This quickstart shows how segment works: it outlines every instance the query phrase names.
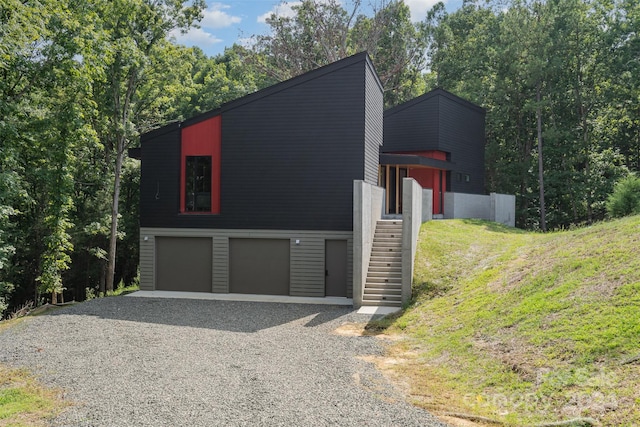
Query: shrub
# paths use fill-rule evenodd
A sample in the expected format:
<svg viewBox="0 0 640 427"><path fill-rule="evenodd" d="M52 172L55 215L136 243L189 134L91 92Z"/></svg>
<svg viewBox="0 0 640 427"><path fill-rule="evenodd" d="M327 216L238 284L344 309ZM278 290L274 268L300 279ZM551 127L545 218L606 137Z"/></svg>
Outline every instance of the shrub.
<svg viewBox="0 0 640 427"><path fill-rule="evenodd" d="M609 197L607 201L607 212L609 216L615 218L636 214L640 214L640 178L634 174L630 174L615 185L613 193Z"/></svg>

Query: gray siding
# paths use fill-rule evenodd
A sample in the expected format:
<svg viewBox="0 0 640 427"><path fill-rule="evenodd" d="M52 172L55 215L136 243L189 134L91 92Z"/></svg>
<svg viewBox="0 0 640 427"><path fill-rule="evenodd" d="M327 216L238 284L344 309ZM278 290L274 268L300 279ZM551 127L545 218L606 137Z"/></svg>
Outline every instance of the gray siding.
<svg viewBox="0 0 640 427"><path fill-rule="evenodd" d="M352 298L353 241L352 232L336 231L292 230L258 230L167 228L148 228L143 227L140 231L141 238L140 243L140 284L142 290L155 290L155 236L185 237L211 237L213 242L213 265L212 292L225 293L229 291L229 238L238 238L290 239L290 296L307 296L320 297L324 296L325 282L324 270L325 256L325 239L340 239L347 240L347 297ZM299 245L295 245L297 240L301 241Z"/></svg>
<svg viewBox="0 0 640 427"><path fill-rule="evenodd" d="M451 191L484 195L485 113L483 109L441 89L437 89L422 96L386 111L384 117L384 145L381 151L386 153L437 150L449 153L452 166L450 183ZM469 183L465 182L464 175L469 175L471 179ZM458 174L462 175L463 180L458 180Z"/></svg>
<svg viewBox="0 0 640 427"><path fill-rule="evenodd" d="M180 125L174 125L142 136L141 227L289 230L352 230L352 182L357 179L375 183L377 179L377 152L381 139L382 89L376 83L366 54L359 54L240 99L198 118L187 121L185 126L219 114L222 120L220 215L179 215Z"/></svg>
<svg viewBox="0 0 640 427"><path fill-rule="evenodd" d="M214 235L213 240L213 270L214 272L212 282L212 292L217 293L229 293L229 237L222 235Z"/></svg>
<svg viewBox="0 0 640 427"><path fill-rule="evenodd" d="M180 129L178 125L169 125L169 129L159 135L154 134L141 138L141 154L142 152L140 191L140 220L143 227L145 222L157 218L169 218L177 214L179 205L180 163Z"/></svg>
<svg viewBox="0 0 640 427"><path fill-rule="evenodd" d="M365 78L365 135L364 160L365 162L364 181L377 186L378 176L379 150L383 143L383 126L384 118L383 103L384 105L382 88L374 70L371 66L367 66L365 70L366 75Z"/></svg>
<svg viewBox="0 0 640 427"><path fill-rule="evenodd" d="M451 162L455 164L451 174L451 191L475 194L485 194L484 180L485 168L484 162L485 154L485 116L477 111L464 106L450 98L444 97L439 97L439 105L440 113L439 117L440 143L441 150L451 152ZM458 181L457 173L470 176L470 182Z"/></svg>
<svg viewBox="0 0 640 427"><path fill-rule="evenodd" d="M139 261L140 279L140 289L149 291L154 290L155 286L155 236L151 234L145 234L144 236L141 229L140 238L140 257Z"/></svg>
<svg viewBox="0 0 640 427"><path fill-rule="evenodd" d="M381 152L387 153L409 151L439 150L439 105L437 97L426 95L386 111L384 115L384 144Z"/></svg>

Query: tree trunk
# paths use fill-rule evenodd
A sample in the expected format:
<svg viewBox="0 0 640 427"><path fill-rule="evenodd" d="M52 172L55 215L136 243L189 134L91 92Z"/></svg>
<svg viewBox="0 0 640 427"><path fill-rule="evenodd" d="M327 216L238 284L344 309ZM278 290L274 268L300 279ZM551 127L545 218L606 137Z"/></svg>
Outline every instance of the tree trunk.
<svg viewBox="0 0 640 427"><path fill-rule="evenodd" d="M540 83L538 83L536 89L537 111L536 109L537 121L537 129L538 151L538 170L539 180L540 202L540 226L543 232L547 232L546 219L546 213L544 193L543 164L542 137L542 129L541 106L540 104L541 100L541 92Z"/></svg>
<svg viewBox="0 0 640 427"><path fill-rule="evenodd" d="M117 235L119 198L121 179L121 173L125 148L125 140L124 136L119 136L117 144L114 183L114 188L111 214L112 214L111 226L109 244L108 260L105 285L106 291L113 291L114 287L115 264L116 260Z"/></svg>

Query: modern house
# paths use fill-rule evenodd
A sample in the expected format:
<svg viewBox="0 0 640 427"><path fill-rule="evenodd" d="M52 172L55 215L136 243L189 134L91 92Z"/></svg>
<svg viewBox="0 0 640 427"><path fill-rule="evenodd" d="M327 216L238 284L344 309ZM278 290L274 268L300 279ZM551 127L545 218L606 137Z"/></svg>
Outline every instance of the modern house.
<svg viewBox="0 0 640 427"><path fill-rule="evenodd" d="M397 305L406 299L406 285L400 297L400 258L394 258L403 244L396 223L382 239L380 261L370 261L377 217L402 212L402 177L412 177L426 188L433 188L433 206L437 214L442 212L444 192L450 190L483 193L484 110L440 89L384 112L382 86L367 53L360 53L225 104L220 108L179 123L173 123L141 136L140 233L140 290L158 290L353 298L354 305L390 302ZM417 239L415 223L410 234Z"/></svg>
<svg viewBox="0 0 640 427"><path fill-rule="evenodd" d="M484 194L485 111L480 107L441 89L436 89L384 112L384 142L380 156L380 176L379 185L387 190L385 212L389 214L401 212L401 192L396 189L403 177L413 178L424 188L431 188L433 192L433 215L444 215L444 192L451 192L473 194Z"/></svg>
<svg viewBox="0 0 640 427"><path fill-rule="evenodd" d="M368 55L361 53L249 95L181 123L173 123L141 136L140 234L141 238L141 289L290 295L295 296L333 296L352 297L352 279L353 181L358 179L376 185L378 177L378 156L383 136L383 102L382 87Z"/></svg>

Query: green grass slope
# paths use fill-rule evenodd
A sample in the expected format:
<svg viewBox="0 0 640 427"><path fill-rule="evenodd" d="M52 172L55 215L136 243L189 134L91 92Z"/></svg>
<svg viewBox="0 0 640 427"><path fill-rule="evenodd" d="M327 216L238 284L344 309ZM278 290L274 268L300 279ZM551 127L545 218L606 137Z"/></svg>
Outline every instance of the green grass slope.
<svg viewBox="0 0 640 427"><path fill-rule="evenodd" d="M510 425L524 425L589 417L604 425L640 425L640 215L576 230L545 234L524 232L481 221L432 221L422 226L414 276L414 301L400 316L376 325L406 337L390 348L390 354L402 362L393 364L394 374L406 384L415 403L437 412L460 412L488 417Z"/></svg>

